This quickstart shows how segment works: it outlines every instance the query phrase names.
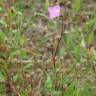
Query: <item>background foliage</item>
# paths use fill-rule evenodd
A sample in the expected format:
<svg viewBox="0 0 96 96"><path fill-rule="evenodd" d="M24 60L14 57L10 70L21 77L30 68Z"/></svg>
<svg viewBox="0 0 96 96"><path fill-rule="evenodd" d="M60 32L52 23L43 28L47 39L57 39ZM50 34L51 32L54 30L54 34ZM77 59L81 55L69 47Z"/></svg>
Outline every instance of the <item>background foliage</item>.
<svg viewBox="0 0 96 96"><path fill-rule="evenodd" d="M0 0L0 96L96 96L96 50L95 52L96 44L96 0L59 0L55 1L45 0ZM52 5L60 4L63 3L64 9L64 27L65 27L64 31L64 35L59 47L58 53L56 57L56 66L53 65L52 60L52 53L55 49L57 45L61 30L61 16L51 20L48 19L48 7Z"/></svg>

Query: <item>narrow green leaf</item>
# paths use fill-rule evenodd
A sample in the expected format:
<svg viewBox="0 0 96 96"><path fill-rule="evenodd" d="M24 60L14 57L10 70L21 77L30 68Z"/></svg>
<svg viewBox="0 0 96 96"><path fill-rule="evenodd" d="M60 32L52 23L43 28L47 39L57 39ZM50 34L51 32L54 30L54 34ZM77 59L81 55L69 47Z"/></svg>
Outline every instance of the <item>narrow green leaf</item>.
<svg viewBox="0 0 96 96"><path fill-rule="evenodd" d="M0 72L0 80L1 82L5 80L5 76L3 75L1 71Z"/></svg>
<svg viewBox="0 0 96 96"><path fill-rule="evenodd" d="M47 80L45 82L45 88L49 90L52 88L52 81L50 77L48 76L47 75Z"/></svg>
<svg viewBox="0 0 96 96"><path fill-rule="evenodd" d="M0 32L0 42L4 42L6 36L4 32Z"/></svg>
<svg viewBox="0 0 96 96"><path fill-rule="evenodd" d="M30 68L34 65L33 64L31 60L30 63L29 63L25 65L24 65L23 69L25 70Z"/></svg>
<svg viewBox="0 0 96 96"><path fill-rule="evenodd" d="M90 32L87 37L87 41L88 45L91 45L93 43L94 37L94 33L92 32Z"/></svg>
<svg viewBox="0 0 96 96"><path fill-rule="evenodd" d="M81 10L82 0L74 0L73 5L73 10L77 12Z"/></svg>

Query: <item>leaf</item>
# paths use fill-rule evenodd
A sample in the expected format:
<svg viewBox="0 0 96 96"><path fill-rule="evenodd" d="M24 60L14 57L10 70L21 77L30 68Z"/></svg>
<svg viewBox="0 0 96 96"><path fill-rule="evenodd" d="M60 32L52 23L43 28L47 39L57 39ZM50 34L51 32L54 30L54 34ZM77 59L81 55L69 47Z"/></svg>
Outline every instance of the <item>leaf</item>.
<svg viewBox="0 0 96 96"><path fill-rule="evenodd" d="M4 42L6 35L5 36L4 32L0 32L0 42Z"/></svg>
<svg viewBox="0 0 96 96"><path fill-rule="evenodd" d="M82 0L74 0L73 6L73 10L77 12L81 10Z"/></svg>
<svg viewBox="0 0 96 96"><path fill-rule="evenodd" d="M64 76L62 80L62 84L64 85L65 84L69 84L73 81L71 80L66 76Z"/></svg>
<svg viewBox="0 0 96 96"><path fill-rule="evenodd" d="M75 91L76 91L74 83L71 83L66 91L65 90L64 96L76 96L75 93L76 95Z"/></svg>
<svg viewBox="0 0 96 96"><path fill-rule="evenodd" d="M49 5L49 0L46 0L46 3L44 4L44 8L47 13Z"/></svg>
<svg viewBox="0 0 96 96"><path fill-rule="evenodd" d="M6 22L4 20L0 20L0 24L6 26L7 26Z"/></svg>
<svg viewBox="0 0 96 96"><path fill-rule="evenodd" d="M94 15L92 19L90 19L86 22L84 27L84 31L88 32L86 33L92 32L93 28L94 28L96 24L95 20L96 22L96 14L92 14Z"/></svg>
<svg viewBox="0 0 96 96"><path fill-rule="evenodd" d="M16 14L16 15L21 16L23 15L22 12L18 11Z"/></svg>
<svg viewBox="0 0 96 96"><path fill-rule="evenodd" d="M24 65L23 69L25 70L32 67L33 65L32 61L30 61L30 63Z"/></svg>
<svg viewBox="0 0 96 96"><path fill-rule="evenodd" d="M24 44L25 40L24 36L20 36L20 41L19 41L21 46Z"/></svg>
<svg viewBox="0 0 96 96"><path fill-rule="evenodd" d="M81 50L80 52L80 46L75 46L73 52L74 56L75 56L78 63L79 63L81 58L80 56L81 52L80 54Z"/></svg>
<svg viewBox="0 0 96 96"><path fill-rule="evenodd" d="M13 57L18 56L21 58L26 58L27 56L26 52L20 49L16 49L18 50L15 50L10 53L9 60Z"/></svg>
<svg viewBox="0 0 96 96"><path fill-rule="evenodd" d="M4 12L4 10L1 6L0 8L0 12Z"/></svg>
<svg viewBox="0 0 96 96"><path fill-rule="evenodd" d="M13 76L13 80L15 83L18 79L18 75L17 74Z"/></svg>
<svg viewBox="0 0 96 96"><path fill-rule="evenodd" d="M92 90L90 84L86 83L86 85L85 83L83 87L80 91L80 96L93 96L92 93L93 95Z"/></svg>
<svg viewBox="0 0 96 96"><path fill-rule="evenodd" d="M3 75L1 71L0 72L0 80L1 82L5 80L5 76Z"/></svg>
<svg viewBox="0 0 96 96"><path fill-rule="evenodd" d="M52 96L60 96L60 91L52 91Z"/></svg>
<svg viewBox="0 0 96 96"><path fill-rule="evenodd" d="M65 52L64 48L61 48L60 51L60 56L64 56Z"/></svg>
<svg viewBox="0 0 96 96"><path fill-rule="evenodd" d="M45 82L45 88L49 90L50 89L52 88L52 81L50 77L48 76L47 75L47 80Z"/></svg>
<svg viewBox="0 0 96 96"><path fill-rule="evenodd" d="M91 45L93 43L94 37L94 33L92 32L90 32L87 37L87 41L88 45Z"/></svg>

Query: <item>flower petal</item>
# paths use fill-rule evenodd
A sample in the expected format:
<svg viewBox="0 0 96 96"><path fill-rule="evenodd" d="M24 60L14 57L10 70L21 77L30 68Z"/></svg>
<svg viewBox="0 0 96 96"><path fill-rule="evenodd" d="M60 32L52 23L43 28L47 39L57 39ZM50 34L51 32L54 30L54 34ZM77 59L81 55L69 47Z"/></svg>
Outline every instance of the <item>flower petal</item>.
<svg viewBox="0 0 96 96"><path fill-rule="evenodd" d="M48 8L49 16L50 19L52 19L56 17L60 16L60 6L58 5L54 6L52 6Z"/></svg>

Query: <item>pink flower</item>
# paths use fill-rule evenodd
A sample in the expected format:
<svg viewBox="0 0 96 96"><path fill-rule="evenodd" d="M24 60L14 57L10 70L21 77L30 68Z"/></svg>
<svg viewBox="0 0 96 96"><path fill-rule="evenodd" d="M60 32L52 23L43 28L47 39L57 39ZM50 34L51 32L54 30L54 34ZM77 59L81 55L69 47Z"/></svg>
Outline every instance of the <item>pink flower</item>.
<svg viewBox="0 0 96 96"><path fill-rule="evenodd" d="M49 16L50 19L52 19L56 17L59 17L60 15L60 6L58 5L54 6L52 6L48 8Z"/></svg>

